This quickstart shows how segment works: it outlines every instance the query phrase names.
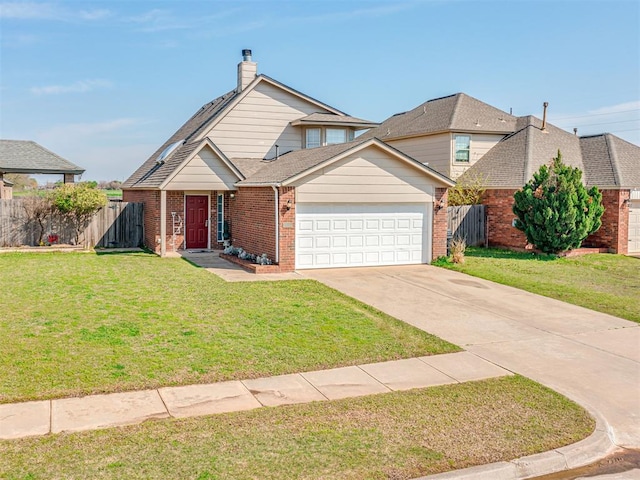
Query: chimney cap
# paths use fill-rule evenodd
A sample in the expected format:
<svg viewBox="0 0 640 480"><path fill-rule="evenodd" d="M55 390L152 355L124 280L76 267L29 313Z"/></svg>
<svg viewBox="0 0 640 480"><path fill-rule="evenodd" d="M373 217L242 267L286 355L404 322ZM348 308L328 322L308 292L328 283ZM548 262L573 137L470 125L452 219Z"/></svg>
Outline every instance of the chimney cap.
<svg viewBox="0 0 640 480"><path fill-rule="evenodd" d="M251 61L251 57L252 53L251 49L243 49L242 51L243 61Z"/></svg>

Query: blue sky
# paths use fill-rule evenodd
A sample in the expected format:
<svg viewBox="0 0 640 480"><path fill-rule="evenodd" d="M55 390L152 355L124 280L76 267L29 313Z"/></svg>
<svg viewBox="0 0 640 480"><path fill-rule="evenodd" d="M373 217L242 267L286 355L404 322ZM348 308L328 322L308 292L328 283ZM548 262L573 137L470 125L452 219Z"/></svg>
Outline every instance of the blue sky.
<svg viewBox="0 0 640 480"><path fill-rule="evenodd" d="M543 101L549 101L549 121L565 129L579 128L579 134L609 132L640 145L640 2L611 0L409 1L138 1L104 1L0 2L0 138L33 140L86 169L83 180L124 180L203 104L234 88L242 48L251 48L259 71L352 115L376 121L441 96L462 92L516 115L541 115Z"/></svg>

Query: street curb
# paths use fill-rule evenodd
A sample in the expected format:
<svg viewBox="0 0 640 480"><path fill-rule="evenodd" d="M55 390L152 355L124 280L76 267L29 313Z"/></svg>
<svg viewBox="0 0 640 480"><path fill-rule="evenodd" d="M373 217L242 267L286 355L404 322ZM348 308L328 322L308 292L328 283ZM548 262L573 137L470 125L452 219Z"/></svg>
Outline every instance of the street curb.
<svg viewBox="0 0 640 480"><path fill-rule="evenodd" d="M573 444L545 452L519 458L514 460L482 465L444 473L420 477L413 480L520 480L559 472L590 464L603 458L618 448L612 441L608 432L607 423L599 413L591 411L590 414L596 419L596 426L594 432L588 437Z"/></svg>

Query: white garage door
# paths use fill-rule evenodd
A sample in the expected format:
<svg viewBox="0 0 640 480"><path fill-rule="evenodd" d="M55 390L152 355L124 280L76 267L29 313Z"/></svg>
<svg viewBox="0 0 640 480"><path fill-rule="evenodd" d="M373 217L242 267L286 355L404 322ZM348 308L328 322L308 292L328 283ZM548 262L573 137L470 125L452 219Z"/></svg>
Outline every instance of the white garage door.
<svg viewBox="0 0 640 480"><path fill-rule="evenodd" d="M628 205L630 205L629 212L629 242L628 251L631 253L640 253L640 201L633 201Z"/></svg>
<svg viewBox="0 0 640 480"><path fill-rule="evenodd" d="M296 269L410 264L427 263L430 259L430 241L431 221L429 204L307 204L296 204Z"/></svg>

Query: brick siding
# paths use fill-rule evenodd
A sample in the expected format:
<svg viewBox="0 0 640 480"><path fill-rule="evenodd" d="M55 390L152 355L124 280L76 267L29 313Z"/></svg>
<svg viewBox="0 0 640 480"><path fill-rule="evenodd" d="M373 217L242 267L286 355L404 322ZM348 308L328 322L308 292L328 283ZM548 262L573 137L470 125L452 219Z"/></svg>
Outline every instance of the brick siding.
<svg viewBox="0 0 640 480"><path fill-rule="evenodd" d="M512 226L513 221L516 217L512 210L513 202L513 195L518 189L493 189L485 191L482 203L486 206L486 210L488 229L488 242L489 246L522 249L527 247L528 243L524 233Z"/></svg>
<svg viewBox="0 0 640 480"><path fill-rule="evenodd" d="M295 271L295 210L295 187L281 187L279 190L279 222L280 226L279 249L279 263L281 272Z"/></svg>
<svg viewBox="0 0 640 480"><path fill-rule="evenodd" d="M276 255L275 246L275 194L271 187L247 187L238 189L235 194L235 198L230 200L230 215L233 246L242 248L250 253L258 255L265 253L270 259L275 260Z"/></svg>
<svg viewBox="0 0 640 480"><path fill-rule="evenodd" d="M630 190L603 190L602 193L605 210L601 219L603 224L598 231L588 237L583 243L585 246L589 246L601 248L607 248L613 253L628 254L628 232L629 206L624 201L630 198Z"/></svg>
<svg viewBox="0 0 640 480"><path fill-rule="evenodd" d="M624 200L629 198L630 190L603 190L603 203L605 210L602 219L602 226L597 232L587 238L583 243L584 247L605 248L614 253L626 254L628 250L628 205L624 205ZM516 216L512 210L514 193L519 189L507 189L503 190L494 189L485 191L482 203L486 206L488 227L488 242L490 246L518 249L528 248L525 234L511 225Z"/></svg>
<svg viewBox="0 0 640 480"><path fill-rule="evenodd" d="M432 233L432 260L434 260L441 256L446 256L447 252L447 212L448 192L448 188L436 188L434 203L433 228ZM440 202L444 201L444 206L440 209Z"/></svg>

